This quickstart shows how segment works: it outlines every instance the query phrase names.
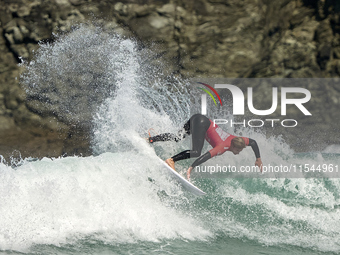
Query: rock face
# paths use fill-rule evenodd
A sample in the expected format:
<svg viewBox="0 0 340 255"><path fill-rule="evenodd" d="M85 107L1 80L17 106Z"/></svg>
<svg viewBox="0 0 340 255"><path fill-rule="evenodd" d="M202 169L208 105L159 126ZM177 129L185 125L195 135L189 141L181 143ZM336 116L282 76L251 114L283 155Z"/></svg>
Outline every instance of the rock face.
<svg viewBox="0 0 340 255"><path fill-rule="evenodd" d="M201 77L258 78L262 77L301 78L325 78L338 77L340 73L340 3L336 0L195 0L135 0L113 1L65 0L51 0L47 1L35 0L2 0L0 7L0 129L0 154L7 156L15 149L19 149L24 156L57 156L67 153L78 153L89 154L88 130L75 128L66 120L47 112L42 113L26 99L26 95L17 78L21 71L18 65L20 58L30 60L40 41L46 42L53 41L53 33L67 32L76 24L91 20L122 35L137 38L145 47L153 47L156 55L168 60L167 72L187 77ZM340 143L339 124L340 88L333 82L326 84L315 84L308 87L311 91L313 100L311 105L314 118L321 120L312 127L328 133L334 139L324 138L321 144ZM20 145L23 140L27 141L26 145Z"/></svg>

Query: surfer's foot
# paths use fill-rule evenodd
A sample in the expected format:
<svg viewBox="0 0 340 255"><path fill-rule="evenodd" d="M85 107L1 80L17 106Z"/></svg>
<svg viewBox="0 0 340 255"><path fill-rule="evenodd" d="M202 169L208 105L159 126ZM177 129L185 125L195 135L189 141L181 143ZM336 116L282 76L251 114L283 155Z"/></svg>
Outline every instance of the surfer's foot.
<svg viewBox="0 0 340 255"><path fill-rule="evenodd" d="M172 168L172 169L176 171L175 168L175 163L173 159L171 158L168 159L164 161Z"/></svg>

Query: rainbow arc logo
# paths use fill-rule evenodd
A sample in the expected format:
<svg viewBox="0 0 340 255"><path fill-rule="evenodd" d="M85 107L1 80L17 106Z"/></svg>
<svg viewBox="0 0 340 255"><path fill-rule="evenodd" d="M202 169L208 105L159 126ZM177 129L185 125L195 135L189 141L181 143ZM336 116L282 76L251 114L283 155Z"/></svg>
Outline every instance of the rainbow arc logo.
<svg viewBox="0 0 340 255"><path fill-rule="evenodd" d="M221 99L219 95L215 89L211 86L207 84L200 82L196 82L203 85L211 90L217 97L219 101L221 106L223 106ZM199 88L197 89L200 89L207 93L213 100L216 106L217 106L217 103L214 97L210 91L204 88L197 87Z"/></svg>

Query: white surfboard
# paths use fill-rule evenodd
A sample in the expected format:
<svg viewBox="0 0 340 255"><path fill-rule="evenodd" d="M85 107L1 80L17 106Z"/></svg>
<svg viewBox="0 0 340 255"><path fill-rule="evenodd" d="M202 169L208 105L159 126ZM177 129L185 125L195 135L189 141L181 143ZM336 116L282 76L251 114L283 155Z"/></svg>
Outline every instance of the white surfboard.
<svg viewBox="0 0 340 255"><path fill-rule="evenodd" d="M171 168L166 162L160 159L162 168L166 170L170 175L173 178L183 186L184 188L192 193L197 196L201 196L206 195L206 193L194 185L183 177L178 173Z"/></svg>

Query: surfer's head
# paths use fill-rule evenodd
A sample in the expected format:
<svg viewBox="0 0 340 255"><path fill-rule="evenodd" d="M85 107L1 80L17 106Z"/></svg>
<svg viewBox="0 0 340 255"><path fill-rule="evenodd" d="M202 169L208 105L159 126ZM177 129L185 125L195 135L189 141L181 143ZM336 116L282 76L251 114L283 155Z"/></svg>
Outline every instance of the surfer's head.
<svg viewBox="0 0 340 255"><path fill-rule="evenodd" d="M230 151L231 151L236 155L240 153L243 149L244 148L246 147L244 139L240 137L236 137L232 139L231 144Z"/></svg>

